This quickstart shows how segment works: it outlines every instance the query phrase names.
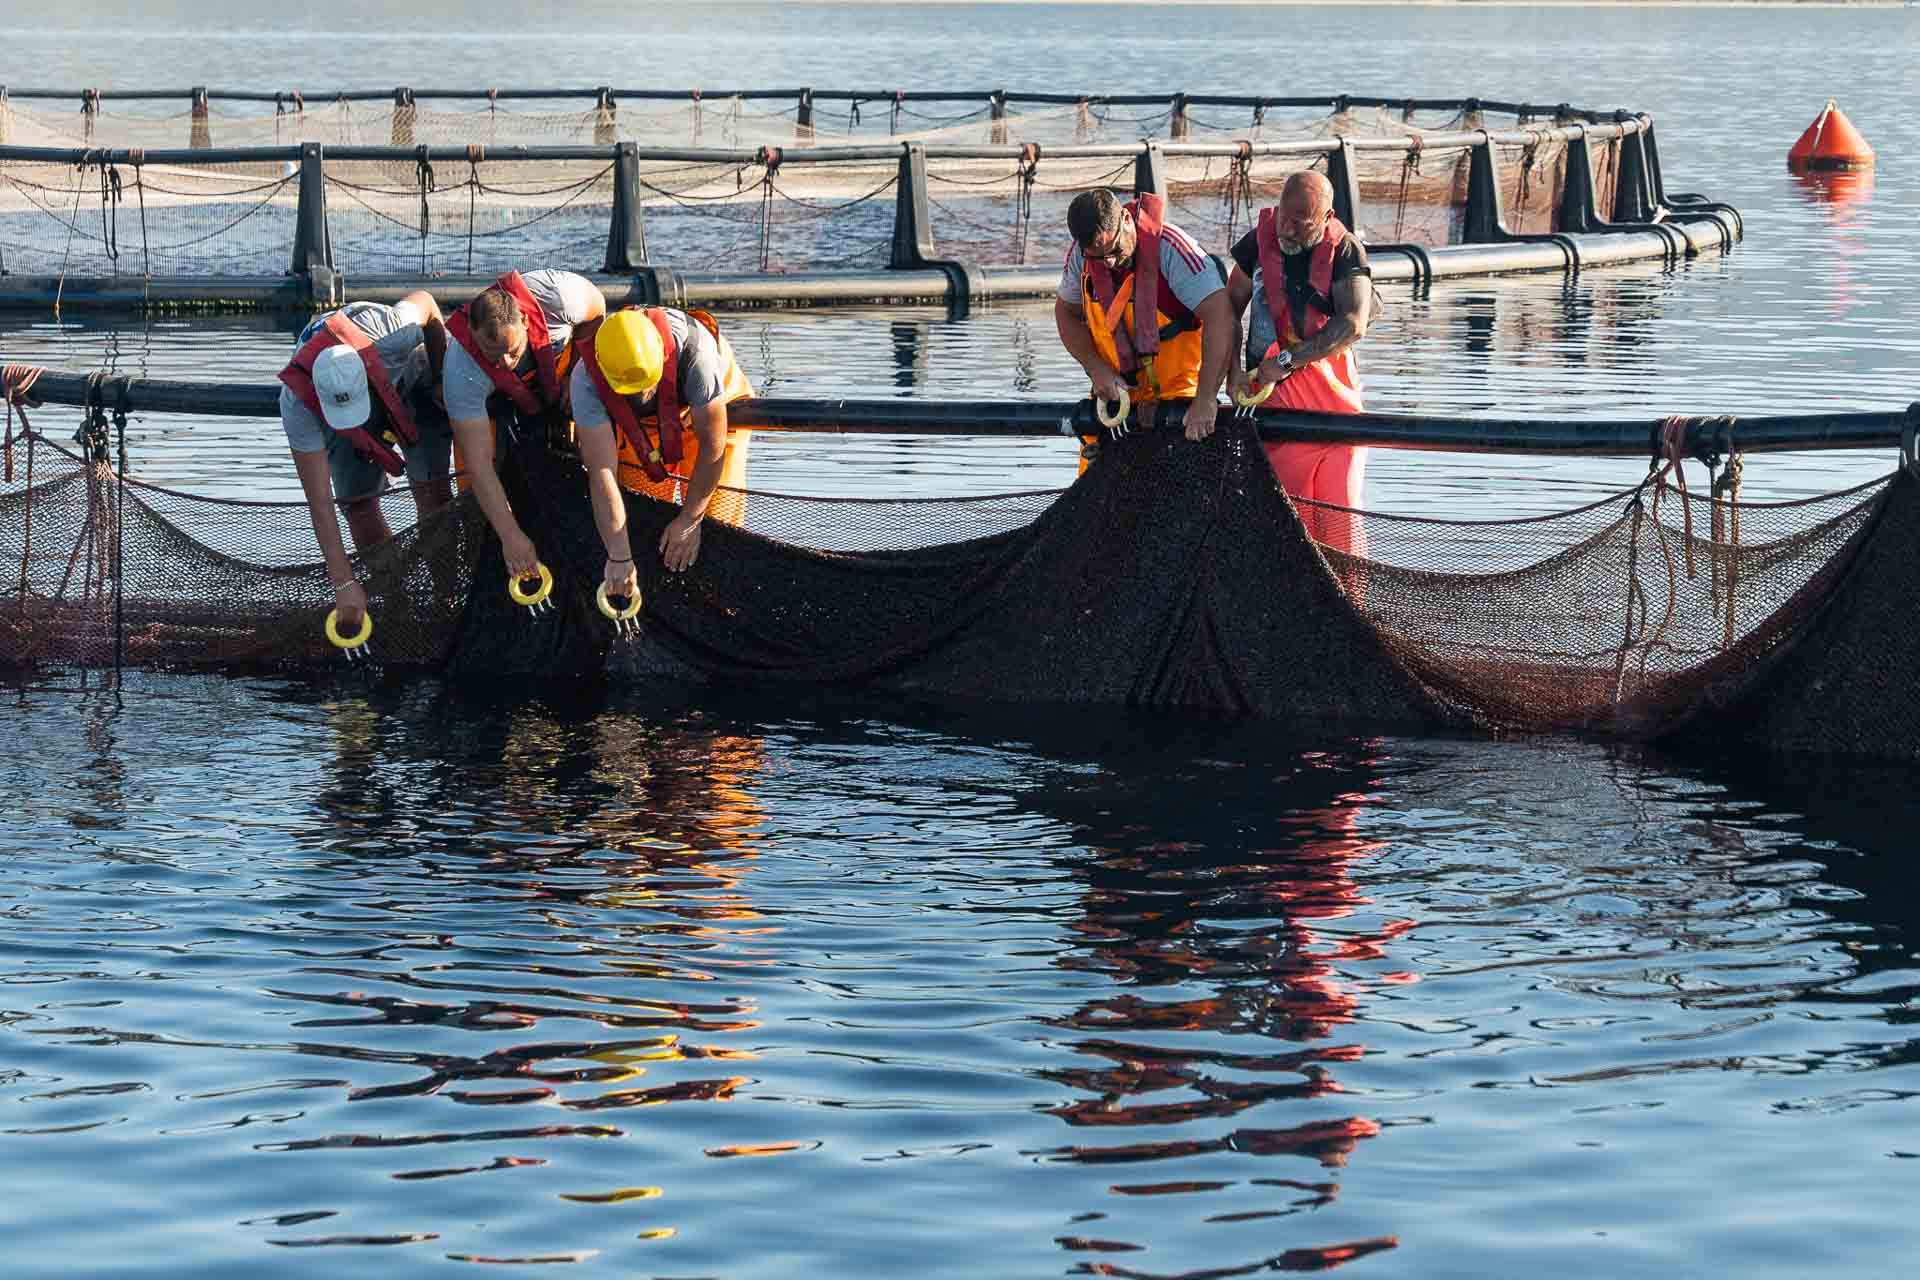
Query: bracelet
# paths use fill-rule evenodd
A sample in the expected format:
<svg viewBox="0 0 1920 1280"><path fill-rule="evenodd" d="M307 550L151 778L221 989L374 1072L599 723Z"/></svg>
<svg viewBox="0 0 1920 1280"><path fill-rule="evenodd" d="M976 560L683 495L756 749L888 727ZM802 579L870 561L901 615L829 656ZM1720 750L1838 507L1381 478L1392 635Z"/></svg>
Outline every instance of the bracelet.
<svg viewBox="0 0 1920 1280"><path fill-rule="evenodd" d="M350 586L358 585L357 579L351 577L345 581L338 583L333 583L330 579L330 584L336 592L343 590Z"/></svg>
<svg viewBox="0 0 1920 1280"><path fill-rule="evenodd" d="M608 556L608 562L615 564L626 563L630 564L634 562L631 557L614 557Z"/></svg>

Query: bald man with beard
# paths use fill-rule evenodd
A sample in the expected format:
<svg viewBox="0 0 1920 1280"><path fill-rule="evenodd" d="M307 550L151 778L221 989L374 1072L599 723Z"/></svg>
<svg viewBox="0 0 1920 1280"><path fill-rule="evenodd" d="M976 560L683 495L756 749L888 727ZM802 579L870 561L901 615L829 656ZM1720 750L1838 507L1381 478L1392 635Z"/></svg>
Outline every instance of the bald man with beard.
<svg viewBox="0 0 1920 1280"><path fill-rule="evenodd" d="M1233 246L1228 298L1236 316L1251 303L1246 364L1259 363L1252 377L1271 389L1262 407L1328 413L1364 413L1354 345L1365 335L1374 307L1370 268L1362 244L1333 214L1333 189L1325 176L1308 171L1288 177L1278 206L1261 209L1256 225ZM1362 505L1367 449L1353 446L1271 442L1264 446L1279 483L1294 498L1346 507ZM1310 535L1325 545L1364 556L1364 535L1356 518L1306 506L1300 512ZM1252 379L1238 361L1228 376L1235 397L1248 396Z"/></svg>

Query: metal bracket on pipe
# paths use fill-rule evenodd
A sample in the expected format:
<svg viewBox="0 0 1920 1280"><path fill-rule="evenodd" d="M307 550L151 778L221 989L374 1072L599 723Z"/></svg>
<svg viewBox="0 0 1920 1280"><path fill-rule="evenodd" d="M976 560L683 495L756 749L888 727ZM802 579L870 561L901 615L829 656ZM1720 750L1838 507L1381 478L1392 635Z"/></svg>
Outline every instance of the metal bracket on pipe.
<svg viewBox="0 0 1920 1280"><path fill-rule="evenodd" d="M664 266L647 266L634 272L631 304L643 306L661 306L684 309L686 305L686 291L684 279L678 272Z"/></svg>
<svg viewBox="0 0 1920 1280"><path fill-rule="evenodd" d="M333 310L345 305L347 300L344 277L330 267L314 264L308 268L307 274L311 301L316 310Z"/></svg>

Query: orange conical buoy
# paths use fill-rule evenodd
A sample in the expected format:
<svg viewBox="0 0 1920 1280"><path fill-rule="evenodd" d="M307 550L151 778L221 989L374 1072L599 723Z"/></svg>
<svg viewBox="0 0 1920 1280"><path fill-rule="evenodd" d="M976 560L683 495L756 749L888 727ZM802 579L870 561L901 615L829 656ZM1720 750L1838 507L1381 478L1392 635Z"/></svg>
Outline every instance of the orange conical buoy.
<svg viewBox="0 0 1920 1280"><path fill-rule="evenodd" d="M1795 171L1861 169L1873 167L1875 151L1830 98L1814 122L1810 124L1790 150L1787 158L1788 168Z"/></svg>

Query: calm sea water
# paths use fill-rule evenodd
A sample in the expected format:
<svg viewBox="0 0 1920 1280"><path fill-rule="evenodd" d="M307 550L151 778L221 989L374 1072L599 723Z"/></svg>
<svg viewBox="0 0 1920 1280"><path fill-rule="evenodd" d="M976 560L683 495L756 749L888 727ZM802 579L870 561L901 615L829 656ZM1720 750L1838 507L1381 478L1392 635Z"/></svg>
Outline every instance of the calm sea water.
<svg viewBox="0 0 1920 1280"><path fill-rule="evenodd" d="M470 1262L609 1275L1229 1275L1342 1266L1357 1276L1902 1275L1920 1183L1920 915L1911 874L1912 771L1668 757L1565 741L1374 738L1291 728L662 688L495 700L438 687L134 677L119 699L61 673L5 693L15 767L0 773L9 876L0 897L0 1216L10 1276L413 1274ZM351 6L269 22L255 7L16 4L0 20L0 81L51 86L718 82L1460 93L1648 109L1660 119L1669 186L1734 201L1748 217L1744 247L1682 268L1451 284L1420 300L1398 287L1365 355L1372 403L1390 410L1590 417L1899 406L1920 396L1917 129L1905 89L1920 43L1913 10L704 6L665 14L577 4L528 35L518 6ZM947 320L938 311L727 317L755 380L784 394L1075 396L1044 305ZM1066 482L1072 454L1057 444L761 438L755 484L792 493L974 493ZM272 375L290 335L255 321L77 323L2 318L5 360L253 381ZM1406 454L1378 456L1375 505L1450 514L1553 509L1632 478L1644 465ZM157 419L138 424L135 470L198 491L293 491L276 425ZM1882 153L1875 180L1847 200L1789 178L1780 157L1831 94ZM1883 455L1756 459L1749 493L1824 492L1886 469ZM1271 75L1252 71L1246 47L1274 49ZM1283 51L1312 44L1305 81Z"/></svg>

